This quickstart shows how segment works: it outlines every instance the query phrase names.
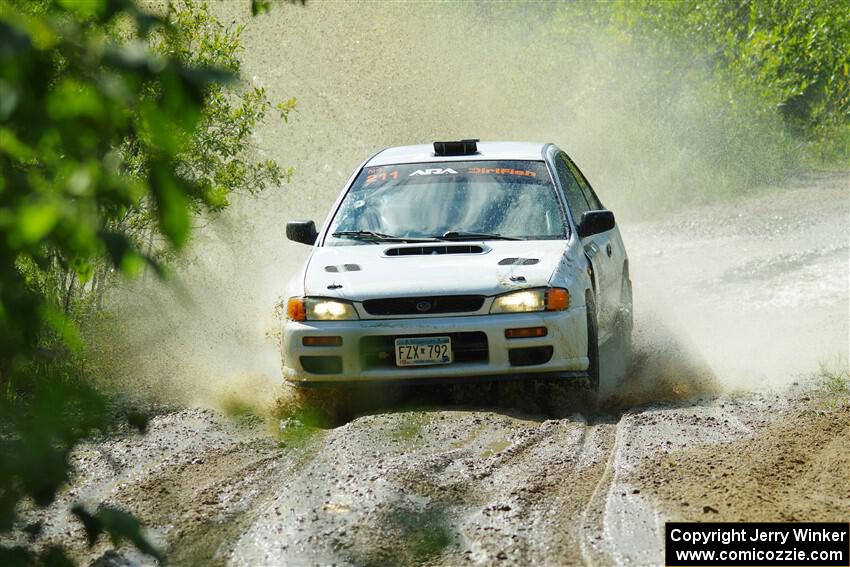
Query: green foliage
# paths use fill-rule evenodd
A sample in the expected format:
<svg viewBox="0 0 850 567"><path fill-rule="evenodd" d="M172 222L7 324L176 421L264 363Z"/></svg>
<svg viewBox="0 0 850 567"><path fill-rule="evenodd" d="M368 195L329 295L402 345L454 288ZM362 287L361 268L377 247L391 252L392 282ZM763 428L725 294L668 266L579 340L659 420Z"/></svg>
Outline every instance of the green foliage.
<svg viewBox="0 0 850 567"><path fill-rule="evenodd" d="M714 74L733 95L745 94L755 98L754 111L761 115L779 112L792 134L804 140L815 143L820 157L847 159L847 130L850 119L850 3L845 0L813 0L805 2L794 0L716 0L712 2L687 0L678 2L660 2L638 6L632 3L623 5L619 17L658 44L663 44L668 50L685 48L684 56L703 58Z"/></svg>
<svg viewBox="0 0 850 567"><path fill-rule="evenodd" d="M245 80L237 79L226 84L217 82L206 86L193 135L174 151L174 167L198 190L180 195L173 191L153 200L142 199L114 224L128 235L133 243L153 258L164 259L169 257L169 249L162 247L154 232L157 209L175 212L165 217L170 226L178 235L188 235L191 215L219 212L228 206L232 193L255 195L270 187L279 185L291 177L292 169L282 167L273 160L255 160L251 134L275 107L268 98L263 88L250 86ZM190 68L213 67L226 70L239 76L242 26L228 26L217 20L210 12L206 3L189 0L177 0L168 5L166 18L171 25L154 30L150 42L153 52L178 61ZM133 139L128 139L121 148L128 166L125 173L135 178L143 179L157 173L157 163L149 148ZM168 131L169 123L154 112L149 115L149 128L156 131ZM295 99L276 105L280 116L285 121L295 106ZM157 90L149 90L148 96L157 96Z"/></svg>
<svg viewBox="0 0 850 567"><path fill-rule="evenodd" d="M256 16L260 14L270 12L273 4L273 0L250 0L250 7L252 15ZM298 4L305 5L307 0L285 0L291 4Z"/></svg>
<svg viewBox="0 0 850 567"><path fill-rule="evenodd" d="M125 540L132 542L139 550L161 561L165 557L145 539L141 532L141 525L132 515L112 507L103 506L95 514L91 514L79 505L72 509L73 514L82 522L87 534L89 545L93 546L101 534L107 534L116 546Z"/></svg>
<svg viewBox="0 0 850 567"><path fill-rule="evenodd" d="M233 88L221 84L213 85L207 90L199 127L188 149L180 155L179 167L190 175L198 183L209 189L202 202L212 210L220 210L228 204L227 197L232 192L255 195L270 186L278 185L292 175L292 168L283 169L272 160L254 162L249 157L254 148L250 135L271 109L276 107L284 121L295 107L295 99L273 106L262 87L250 87L245 81L241 81ZM213 65L238 73L240 69L239 55L242 49L239 40L243 27L227 27L211 15L205 3L196 5L190 0L182 0L170 6L169 19L173 24L170 33L162 34L161 42L155 42L155 49L166 54L176 54L180 60L192 66Z"/></svg>
<svg viewBox="0 0 850 567"><path fill-rule="evenodd" d="M59 20L60 8L46 17L32 16L6 8L7 18L1 24L2 57L0 79L5 96L0 126L4 143L0 149L0 173L3 187L0 196L0 272L4 286L0 298L0 332L3 338L0 356L11 360L38 334L43 318L38 316L38 298L29 291L16 264L22 261L46 270L57 264L70 267L76 277L84 281L91 275L92 262L108 254L115 266L125 270L146 257L126 235L112 225L149 194L156 206L156 215L162 233L175 247L184 244L188 227L185 196L204 193L197 181L178 171L176 157L188 144L199 119L205 89L229 75L212 68L194 67L159 56L137 43L117 44L93 32L91 26L67 17ZM118 148L129 139L148 153L151 175L145 180L126 175L124 160ZM120 3L104 3L102 24L114 17ZM136 14L138 30L146 31L154 23L150 17ZM161 91L155 96L144 96L150 90Z"/></svg>
<svg viewBox="0 0 850 567"><path fill-rule="evenodd" d="M529 81L540 75L539 88L553 89L550 77L563 77L552 96L559 101L552 109L575 130L564 135L577 140L578 157L594 175L593 181L615 191L610 204L633 213L650 213L670 207L731 196L779 182L799 169L824 166L846 168L850 162L850 2L846 0L711 0L652 1L512 3L495 11L485 0L476 5L475 15L485 14L513 33L525 33L530 21L535 21L533 38L514 47L517 61L535 60Z"/></svg>
<svg viewBox="0 0 850 567"><path fill-rule="evenodd" d="M115 275L133 276L149 268L162 275L161 260L186 245L194 214L223 210L233 190L254 194L285 179L290 172L271 161L251 161L250 133L273 107L261 88L250 88L238 80L239 31L222 25L201 5L187 1L171 6L165 19L139 11L131 0L52 1L0 3L0 417L0 534L15 527L18 502L28 497L38 506L48 505L69 474L68 454L80 440L113 426L107 401L87 384L76 361L85 346L75 323L101 306L103 291ZM94 514L75 508L92 542L104 531L117 543L125 540L158 559L161 554L144 540L137 521L122 511L105 508ZM0 548L0 563L68 564L63 550L51 547L36 555L24 548ZM147 426L147 417L131 411L126 419L141 431ZM277 107L284 120L294 107L294 99Z"/></svg>

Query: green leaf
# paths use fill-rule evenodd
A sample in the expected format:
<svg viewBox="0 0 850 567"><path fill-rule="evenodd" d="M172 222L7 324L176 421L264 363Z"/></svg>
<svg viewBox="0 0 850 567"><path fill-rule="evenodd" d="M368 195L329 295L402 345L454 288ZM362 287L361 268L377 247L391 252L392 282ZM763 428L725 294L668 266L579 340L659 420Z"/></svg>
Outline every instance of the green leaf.
<svg viewBox="0 0 850 567"><path fill-rule="evenodd" d="M50 116L56 120L63 120L84 117L99 118L103 116L105 109L105 103L94 86L82 82L71 76L59 82L51 91L47 99L47 109Z"/></svg>
<svg viewBox="0 0 850 567"><path fill-rule="evenodd" d="M75 567L74 562L69 558L61 547L53 545L55 546L50 546L40 554L39 559L40 565L44 567Z"/></svg>
<svg viewBox="0 0 850 567"><path fill-rule="evenodd" d="M59 220L59 211L55 203L43 201L39 201L22 206L18 214L18 233L24 243L30 245L38 242L51 231Z"/></svg>
<svg viewBox="0 0 850 567"><path fill-rule="evenodd" d="M158 275L162 275L162 271L153 259L146 257L140 253L126 235L109 231L102 231L97 234L106 247L109 256L114 266L121 270L123 274L129 277L133 277L137 276L145 265L151 266Z"/></svg>
<svg viewBox="0 0 850 567"><path fill-rule="evenodd" d="M92 547L96 542L99 536L103 531L100 520L86 511L84 507L80 505L76 505L72 508L72 512L83 525L87 538L89 547Z"/></svg>
<svg viewBox="0 0 850 567"><path fill-rule="evenodd" d="M189 231L189 215L186 182L176 177L170 165L159 161L152 165L150 181L156 202L159 222L162 232L176 248L182 247L187 240Z"/></svg>
<svg viewBox="0 0 850 567"><path fill-rule="evenodd" d="M56 0L58 4L67 10L75 14L80 20L86 20L101 17L105 11L105 0Z"/></svg>
<svg viewBox="0 0 850 567"><path fill-rule="evenodd" d="M252 16L256 16L262 13L269 12L271 8L271 0L251 0L251 10Z"/></svg>
<svg viewBox="0 0 850 567"><path fill-rule="evenodd" d="M297 106L297 101L295 97L291 97L291 98L287 100L277 104L276 107L280 113L281 119L288 123L289 115Z"/></svg>
<svg viewBox="0 0 850 567"><path fill-rule="evenodd" d="M62 339L66 346L73 351L78 352L82 351L84 344L76 325L59 310L50 306L45 306L42 311L42 317L49 326L53 328Z"/></svg>
<svg viewBox="0 0 850 567"><path fill-rule="evenodd" d="M26 549L20 546L11 548L0 545L0 565L7 567L30 567L33 563L31 553Z"/></svg>
<svg viewBox="0 0 850 567"><path fill-rule="evenodd" d="M208 188L204 195L204 199L207 205L214 210L219 210L223 209L229 205L229 201L228 198L229 192L226 187L220 186Z"/></svg>
<svg viewBox="0 0 850 567"><path fill-rule="evenodd" d="M142 271L146 263L144 258L133 250L131 250L122 257L119 267L124 275L131 278L137 277Z"/></svg>
<svg viewBox="0 0 850 567"><path fill-rule="evenodd" d="M177 155L189 140L184 131L173 122L168 114L163 112L162 108L152 101L146 101L140 108L141 128L146 141L154 148L170 156Z"/></svg>
<svg viewBox="0 0 850 567"><path fill-rule="evenodd" d="M111 539L116 545L125 540L132 542L140 551L161 561L164 559L163 554L152 545L144 536L141 531L141 524L134 516L118 509L110 507L103 507L97 514L101 526L104 531L109 534Z"/></svg>
<svg viewBox="0 0 850 567"><path fill-rule="evenodd" d="M4 153L14 159L22 161L31 159L35 156L35 152L28 146L20 141L16 135L10 130L6 128L0 128L0 152Z"/></svg>

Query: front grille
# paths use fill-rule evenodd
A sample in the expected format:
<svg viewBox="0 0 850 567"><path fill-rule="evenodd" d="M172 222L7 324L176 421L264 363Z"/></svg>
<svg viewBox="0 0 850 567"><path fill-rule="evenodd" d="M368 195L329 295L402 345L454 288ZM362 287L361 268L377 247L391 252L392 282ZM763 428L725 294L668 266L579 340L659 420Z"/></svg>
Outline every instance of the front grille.
<svg viewBox="0 0 850 567"><path fill-rule="evenodd" d="M474 312L480 310L486 297L479 295L453 295L451 296L437 296L402 298L388 298L367 300L363 302L363 306L367 313L377 316L388 315L418 315Z"/></svg>
<svg viewBox="0 0 850 567"><path fill-rule="evenodd" d="M450 336L453 355L453 364L458 364L488 362L489 358L489 351L486 333L480 332L461 332L459 333L443 333L419 335L388 335L363 337L360 341L360 351L361 365L363 369L386 368L396 368L395 355L395 339L402 338L437 336ZM406 370L412 367L398 367L399 370Z"/></svg>

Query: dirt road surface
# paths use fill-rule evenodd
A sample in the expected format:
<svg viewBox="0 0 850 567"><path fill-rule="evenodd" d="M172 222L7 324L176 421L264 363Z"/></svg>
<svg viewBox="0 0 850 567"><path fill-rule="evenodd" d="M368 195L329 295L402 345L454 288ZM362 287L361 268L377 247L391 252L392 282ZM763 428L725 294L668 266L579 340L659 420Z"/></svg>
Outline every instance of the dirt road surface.
<svg viewBox="0 0 850 567"><path fill-rule="evenodd" d="M109 503L139 515L154 542L168 551L172 565L571 565L662 565L663 523L668 520L850 520L850 397L840 376L817 375L819 360L846 366L848 343L848 175L822 174L804 177L785 188L728 204L687 209L657 221L623 226L633 271L637 324L635 364L608 401L595 408L577 397L545 411L524 398L522 387L503 386L478 392L427 393L381 407L331 429L312 428L292 418L230 418L209 409L173 409L154 418L146 435L115 436L80 448L73 458L78 475L48 511L25 510L24 517L42 527L36 543L65 542L85 565L151 564L129 546L102 541L86 549L82 528L67 512L71 503Z"/></svg>

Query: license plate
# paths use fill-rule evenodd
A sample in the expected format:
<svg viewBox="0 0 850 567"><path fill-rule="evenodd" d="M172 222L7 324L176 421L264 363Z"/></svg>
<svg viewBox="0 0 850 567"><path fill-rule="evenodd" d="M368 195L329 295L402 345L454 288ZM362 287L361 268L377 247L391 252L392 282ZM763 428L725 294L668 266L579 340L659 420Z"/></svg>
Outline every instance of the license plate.
<svg viewBox="0 0 850 567"><path fill-rule="evenodd" d="M419 337L417 338L400 338L395 340L396 366L434 365L439 364L448 364L452 362L451 337Z"/></svg>

